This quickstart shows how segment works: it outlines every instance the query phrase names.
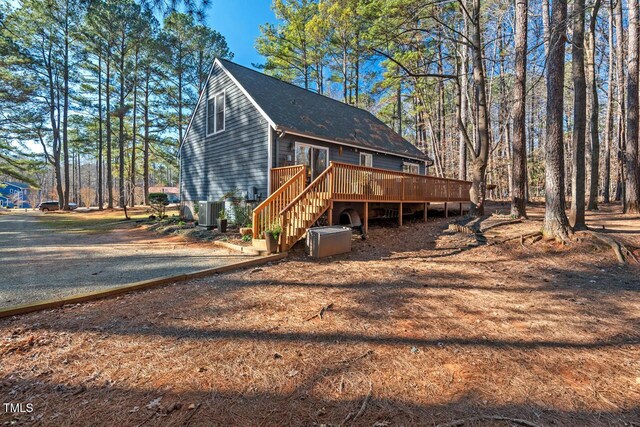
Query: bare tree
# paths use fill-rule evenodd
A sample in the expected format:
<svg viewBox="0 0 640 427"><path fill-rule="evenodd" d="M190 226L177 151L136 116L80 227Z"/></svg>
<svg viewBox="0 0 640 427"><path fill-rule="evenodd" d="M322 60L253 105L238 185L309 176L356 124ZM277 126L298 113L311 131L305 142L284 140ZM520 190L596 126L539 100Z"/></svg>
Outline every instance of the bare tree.
<svg viewBox="0 0 640 427"><path fill-rule="evenodd" d="M549 34L549 54L547 60L547 74L546 78L547 86L546 123L547 121L545 148L545 201L546 205L543 232L546 238L553 238L563 241L568 241L570 230L569 223L565 210L565 187L563 131L564 81L564 65L566 32L567 4L566 0L553 0Z"/></svg>
<svg viewBox="0 0 640 427"><path fill-rule="evenodd" d="M586 129L586 83L584 51L585 0L574 0L572 18L572 75L574 91L573 114L572 154L572 183L571 187L572 195L570 214L571 225L576 229L586 229L585 218L585 151Z"/></svg>
<svg viewBox="0 0 640 427"><path fill-rule="evenodd" d="M480 0L471 0L472 8L467 18L470 26L470 42L473 70L473 80L475 87L475 95L477 111L477 130L478 142L477 147L473 147L467 137L468 146L472 151L471 173L472 183L470 193L471 205L470 214L476 216L484 215L486 194L486 170L488 161L490 146L489 132L490 124L484 67L482 32L480 16Z"/></svg>
<svg viewBox="0 0 640 427"><path fill-rule="evenodd" d="M639 7L638 0L629 0L628 60L627 94L627 114L626 118L627 122L626 127L627 136L626 140L625 161L626 176L625 183L624 211L628 213L640 213L640 189L638 171L638 142L639 130L638 126L639 112L639 96L638 92L639 88L639 56L640 52L639 33Z"/></svg>
<svg viewBox="0 0 640 427"><path fill-rule="evenodd" d="M609 48L608 63L608 77L607 110L605 122L605 144L603 164L604 169L603 174L603 203L610 203L611 152L611 148L613 140L613 128L614 90L615 86L614 71L614 66L615 62L614 55L613 26L614 26L613 9L613 0L611 0L609 6L608 39Z"/></svg>
<svg viewBox="0 0 640 427"><path fill-rule="evenodd" d="M590 185L588 207L589 210L598 210L598 196L600 171L599 167L600 161L599 117L599 101L597 89L597 77L595 61L596 57L596 33L598 13L601 5L601 0L595 0L591 14L589 24L589 32L587 45L589 50L588 53L588 65L590 84L589 90L590 108L589 130L590 130L591 156Z"/></svg>
<svg viewBox="0 0 640 427"><path fill-rule="evenodd" d="M527 178L526 129L526 72L527 50L528 4L528 0L517 0L515 8L515 70L513 116L513 166L511 214L518 217L526 217L526 182Z"/></svg>
<svg viewBox="0 0 640 427"><path fill-rule="evenodd" d="M625 90L626 86L625 81L624 50L624 34L622 4L622 0L617 0L615 4L614 17L616 32L616 61L617 83L616 81L618 104L617 147L617 155L618 173L616 186L615 199L617 201L624 199L624 172L623 155L625 148L625 120Z"/></svg>

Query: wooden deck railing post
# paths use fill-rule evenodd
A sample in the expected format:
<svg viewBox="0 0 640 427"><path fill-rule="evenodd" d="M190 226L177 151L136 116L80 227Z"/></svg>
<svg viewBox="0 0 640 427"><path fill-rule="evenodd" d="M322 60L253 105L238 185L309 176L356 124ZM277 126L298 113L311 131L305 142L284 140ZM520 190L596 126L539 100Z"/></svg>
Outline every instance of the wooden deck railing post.
<svg viewBox="0 0 640 427"><path fill-rule="evenodd" d="M258 215L254 210L252 217L253 239L254 238L255 239L259 238L258 235L259 231L258 220Z"/></svg>
<svg viewBox="0 0 640 427"><path fill-rule="evenodd" d="M333 200L332 202L331 200L330 205L328 212L328 225L331 226L333 225Z"/></svg>

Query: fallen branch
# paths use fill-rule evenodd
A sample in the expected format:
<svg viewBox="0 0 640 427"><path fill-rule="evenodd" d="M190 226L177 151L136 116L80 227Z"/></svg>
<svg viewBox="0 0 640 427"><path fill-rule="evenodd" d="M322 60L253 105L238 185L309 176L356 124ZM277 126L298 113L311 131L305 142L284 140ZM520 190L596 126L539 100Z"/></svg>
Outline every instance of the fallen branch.
<svg viewBox="0 0 640 427"><path fill-rule="evenodd" d="M352 359L345 359L334 363L339 364L350 364L354 362L364 358L374 353L373 350L367 350L366 352L361 355L356 357Z"/></svg>
<svg viewBox="0 0 640 427"><path fill-rule="evenodd" d="M362 404L357 414L353 417L353 421L354 421L362 415L363 415L366 409L368 403L371 398L372 394L372 383L373 382L369 381L369 391Z"/></svg>
<svg viewBox="0 0 640 427"><path fill-rule="evenodd" d="M533 237L542 236L542 234L539 230L535 232L529 233L521 235L513 236L505 239L499 240L494 241L487 244L487 246L489 246L506 243L506 242L518 239L522 239L520 240L523 241L526 239Z"/></svg>
<svg viewBox="0 0 640 427"><path fill-rule="evenodd" d="M619 264L627 264L627 258L632 258L637 264L638 261L631 251L627 249L624 245L611 237L604 234L591 231L586 232L591 235L598 240L610 246L616 256Z"/></svg>
<svg viewBox="0 0 640 427"><path fill-rule="evenodd" d="M524 426L531 427L539 427L538 424L522 419L505 417L503 416L480 416L468 418L455 420L451 422L442 424L439 424L435 427L456 427L463 426L468 423L472 423L478 421L484 421L488 420L495 421L506 421Z"/></svg>
<svg viewBox="0 0 640 427"><path fill-rule="evenodd" d="M333 303L330 303L325 306L322 307L318 313L306 319L305 321L309 321L317 317L321 319L322 321L324 313L328 311L333 307Z"/></svg>
<svg viewBox="0 0 640 427"><path fill-rule="evenodd" d="M191 412L185 421L184 420L183 426L187 426L190 424L191 420L201 407L201 403L198 403L191 411Z"/></svg>

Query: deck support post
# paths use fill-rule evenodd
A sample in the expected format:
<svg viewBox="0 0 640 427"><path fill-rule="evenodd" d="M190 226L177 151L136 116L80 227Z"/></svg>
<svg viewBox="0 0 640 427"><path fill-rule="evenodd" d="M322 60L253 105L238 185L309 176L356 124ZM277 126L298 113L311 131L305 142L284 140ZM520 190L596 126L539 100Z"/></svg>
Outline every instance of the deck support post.
<svg viewBox="0 0 640 427"><path fill-rule="evenodd" d="M448 218L448 204L446 201L444 204L445 216L445 218Z"/></svg>
<svg viewBox="0 0 640 427"><path fill-rule="evenodd" d="M460 216L463 216L463 205L464 204L460 203Z"/></svg>
<svg viewBox="0 0 640 427"><path fill-rule="evenodd" d="M423 213L424 218L424 222L427 222L428 218L428 203L424 203L424 215Z"/></svg>
<svg viewBox="0 0 640 427"><path fill-rule="evenodd" d="M366 202L364 204L364 213L363 230L363 234L368 234L369 211L369 204L370 203Z"/></svg>
<svg viewBox="0 0 640 427"><path fill-rule="evenodd" d="M399 204L399 226L402 226L403 224L403 204L401 201Z"/></svg>
<svg viewBox="0 0 640 427"><path fill-rule="evenodd" d="M332 202L331 200L330 205L328 212L328 225L331 226L333 225L333 200Z"/></svg>

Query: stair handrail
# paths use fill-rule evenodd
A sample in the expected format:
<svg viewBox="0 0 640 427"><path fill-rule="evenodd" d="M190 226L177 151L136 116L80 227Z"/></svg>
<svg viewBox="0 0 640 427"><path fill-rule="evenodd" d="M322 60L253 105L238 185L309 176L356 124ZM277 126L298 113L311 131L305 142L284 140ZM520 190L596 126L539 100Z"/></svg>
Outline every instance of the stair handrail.
<svg viewBox="0 0 640 427"><path fill-rule="evenodd" d="M328 200L330 200L333 189L332 175L330 175L334 170L334 166L331 162L328 168L327 168L315 179L295 198L280 212L280 216L282 223L282 231L280 237L280 241L279 245L283 251L289 248L289 226L291 225L289 222L289 214L295 206L299 203L310 193L318 188L325 179L329 178L330 182L327 184ZM329 207L325 206L323 211Z"/></svg>
<svg viewBox="0 0 640 427"><path fill-rule="evenodd" d="M270 193L274 192L283 185L290 179L298 172L302 169L306 169L306 166L302 164L297 164L295 165L272 168L270 171L270 178L271 182Z"/></svg>
<svg viewBox="0 0 640 427"><path fill-rule="evenodd" d="M309 192L318 185L318 183L330 173L334 168L333 162L330 162L330 166L327 168L315 179L296 197L284 208L280 211L280 215L284 215L286 211L290 210L293 206ZM332 185L328 187L331 194L333 191Z"/></svg>
<svg viewBox="0 0 640 427"><path fill-rule="evenodd" d="M260 228L261 222L259 216L266 208L275 202L277 198L281 196L284 192L296 184L300 185L299 190L303 191L305 186L306 170L306 166L302 165L301 169L297 172L281 186L262 202L253 210L253 239L260 238ZM281 226L281 214L277 210L272 221L277 221ZM289 200L285 200L283 204L289 204Z"/></svg>

